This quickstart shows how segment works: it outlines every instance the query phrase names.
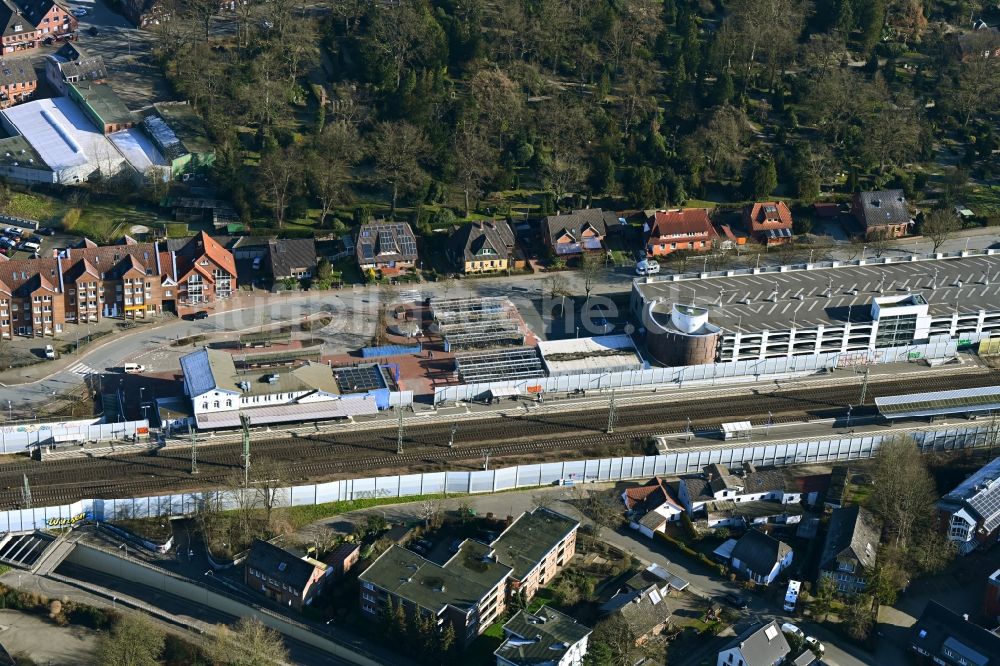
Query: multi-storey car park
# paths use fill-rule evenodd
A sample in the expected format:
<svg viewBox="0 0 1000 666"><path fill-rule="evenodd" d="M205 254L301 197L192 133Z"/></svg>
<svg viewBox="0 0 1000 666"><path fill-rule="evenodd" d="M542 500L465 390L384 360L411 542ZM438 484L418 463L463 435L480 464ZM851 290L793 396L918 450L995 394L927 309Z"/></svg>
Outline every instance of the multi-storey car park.
<svg viewBox="0 0 1000 666"><path fill-rule="evenodd" d="M783 267L779 271L752 269L741 275L733 270L722 276L673 276L640 278L633 282L631 308L647 332L646 346L652 358L668 366L719 361L753 360L820 353L864 352L884 347L896 347L948 339L968 344L1000 333L1000 256L989 250L986 255L931 259L861 261L846 265Z"/></svg>

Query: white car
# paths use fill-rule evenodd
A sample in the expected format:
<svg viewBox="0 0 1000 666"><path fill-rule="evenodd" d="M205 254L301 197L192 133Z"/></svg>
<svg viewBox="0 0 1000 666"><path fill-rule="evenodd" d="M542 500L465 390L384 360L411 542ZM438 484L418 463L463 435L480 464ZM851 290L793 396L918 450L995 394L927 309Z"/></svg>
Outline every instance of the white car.
<svg viewBox="0 0 1000 666"><path fill-rule="evenodd" d="M805 640L805 635L803 631L795 625L791 623L783 623L780 628L783 633L795 636L801 640Z"/></svg>
<svg viewBox="0 0 1000 666"><path fill-rule="evenodd" d="M636 274L640 276L653 275L660 273L660 266L656 261L644 259L637 263L636 268Z"/></svg>
<svg viewBox="0 0 1000 666"><path fill-rule="evenodd" d="M814 637L810 636L806 636L804 640L807 647L816 654L821 655L825 654L825 647L822 642Z"/></svg>
<svg viewBox="0 0 1000 666"><path fill-rule="evenodd" d="M47 359L52 360L56 359L56 354L52 345L46 345L45 350L45 355Z"/></svg>
<svg viewBox="0 0 1000 666"><path fill-rule="evenodd" d="M71 10L71 14L76 17L79 18L89 15L89 11L85 8L75 8Z"/></svg>

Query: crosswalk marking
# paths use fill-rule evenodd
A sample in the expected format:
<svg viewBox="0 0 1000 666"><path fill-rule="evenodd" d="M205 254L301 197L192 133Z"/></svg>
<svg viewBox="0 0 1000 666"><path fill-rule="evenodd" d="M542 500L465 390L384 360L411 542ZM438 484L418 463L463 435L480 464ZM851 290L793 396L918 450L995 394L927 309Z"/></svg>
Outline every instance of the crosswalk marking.
<svg viewBox="0 0 1000 666"><path fill-rule="evenodd" d="M78 363L66 369L71 373L82 376L84 376L97 373L97 370L83 363Z"/></svg>

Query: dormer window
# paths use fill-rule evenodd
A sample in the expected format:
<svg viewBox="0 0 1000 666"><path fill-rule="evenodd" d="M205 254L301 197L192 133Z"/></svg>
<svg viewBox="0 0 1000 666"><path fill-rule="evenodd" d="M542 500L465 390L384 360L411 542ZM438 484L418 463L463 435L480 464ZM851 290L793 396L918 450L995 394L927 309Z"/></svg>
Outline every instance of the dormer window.
<svg viewBox="0 0 1000 666"><path fill-rule="evenodd" d="M23 31L23 25L19 24L16 24L14 27L14 31L17 32L19 32Z"/></svg>

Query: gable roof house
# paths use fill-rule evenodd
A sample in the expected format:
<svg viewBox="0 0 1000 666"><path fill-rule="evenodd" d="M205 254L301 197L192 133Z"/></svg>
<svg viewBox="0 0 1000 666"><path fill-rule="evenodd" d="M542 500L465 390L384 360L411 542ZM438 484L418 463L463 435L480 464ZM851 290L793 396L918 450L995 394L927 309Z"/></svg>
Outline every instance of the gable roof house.
<svg viewBox="0 0 1000 666"><path fill-rule="evenodd" d="M637 645L644 643L650 638L661 633L670 624L673 611L669 598L669 584L654 583L637 590L618 591L612 598L603 604L600 609L603 614L620 618L628 628Z"/></svg>
<svg viewBox="0 0 1000 666"><path fill-rule="evenodd" d="M450 236L448 249L449 257L465 273L480 273L504 271L511 268L515 246L515 236L506 220L491 220L460 225Z"/></svg>
<svg viewBox="0 0 1000 666"><path fill-rule="evenodd" d="M906 235L913 222L910 213L908 204L902 190L890 190L859 192L855 193L852 204L852 213L867 237L877 233L883 233L889 238L896 238Z"/></svg>
<svg viewBox="0 0 1000 666"><path fill-rule="evenodd" d="M678 521L685 508L675 497L667 481L661 477L655 477L642 486L630 488L623 492L622 497L631 527L652 539L654 532L665 532L667 522Z"/></svg>
<svg viewBox="0 0 1000 666"><path fill-rule="evenodd" d="M646 244L646 254L651 257L668 255L676 250L710 251L719 240L719 236L709 218L709 210L704 208L688 208L655 211Z"/></svg>
<svg viewBox="0 0 1000 666"><path fill-rule="evenodd" d="M793 550L789 545L756 529L750 529L738 540L732 552L731 565L736 571L759 584L768 585L774 581L781 572L791 564L793 556Z"/></svg>
<svg viewBox="0 0 1000 666"><path fill-rule="evenodd" d="M312 277L317 261L315 242L311 237L307 239L280 239L267 241L267 261L274 280L281 280L289 278L300 279Z"/></svg>
<svg viewBox="0 0 1000 666"><path fill-rule="evenodd" d="M416 239L410 225L404 222L379 221L363 224L359 230L356 243L356 255L359 266L363 270L373 269L394 275L404 269L413 267L418 258Z"/></svg>
<svg viewBox="0 0 1000 666"><path fill-rule="evenodd" d="M792 214L786 203L778 200L777 202L756 202L743 208L744 227L757 241L767 246L778 245L792 241Z"/></svg>
<svg viewBox="0 0 1000 666"><path fill-rule="evenodd" d="M304 557L262 540L255 538L244 566L244 581L247 586L281 605L299 610L311 604L317 595L321 593L326 577L334 570L323 563L309 557Z"/></svg>
<svg viewBox="0 0 1000 666"><path fill-rule="evenodd" d="M1000 662L1000 636L971 622L967 618L952 611L932 599L927 604L920 617L910 630L910 649L922 658L923 663L930 663L960 666L997 666Z"/></svg>
<svg viewBox="0 0 1000 666"><path fill-rule="evenodd" d="M573 618L547 606L543 606L533 614L522 609L503 625L505 640L495 652L497 666L579 666L586 654L591 629L579 623Z"/></svg>
<svg viewBox="0 0 1000 666"><path fill-rule="evenodd" d="M876 553L881 538L882 526L880 521L870 512L859 505L834 509L829 521L828 531L820 560L820 576L831 579L836 585L839 592L853 594L863 591L866 586L866 571L875 565Z"/></svg>
<svg viewBox="0 0 1000 666"><path fill-rule="evenodd" d="M725 648L718 653L717 666L777 666L783 663L792 650L777 623L773 621L767 624L752 627L729 643Z"/></svg>
<svg viewBox="0 0 1000 666"><path fill-rule="evenodd" d="M67 42L54 53L46 55L46 78L49 84L62 96L68 95L68 84L83 81L104 81L108 77L107 68L102 56L98 55L91 55L72 42Z"/></svg>
<svg viewBox="0 0 1000 666"><path fill-rule="evenodd" d="M543 221L542 231L544 243L558 256L578 255L585 251L603 251L609 221L617 223L617 218L611 213L606 213L600 208L575 210L570 213L547 216Z"/></svg>
<svg viewBox="0 0 1000 666"><path fill-rule="evenodd" d="M1000 537L1000 456L980 469L954 489L940 499L937 506L941 523L949 539L956 543L961 554L967 554L979 547L995 543Z"/></svg>

